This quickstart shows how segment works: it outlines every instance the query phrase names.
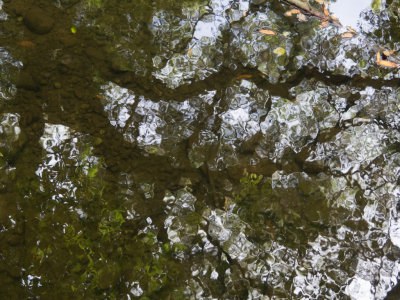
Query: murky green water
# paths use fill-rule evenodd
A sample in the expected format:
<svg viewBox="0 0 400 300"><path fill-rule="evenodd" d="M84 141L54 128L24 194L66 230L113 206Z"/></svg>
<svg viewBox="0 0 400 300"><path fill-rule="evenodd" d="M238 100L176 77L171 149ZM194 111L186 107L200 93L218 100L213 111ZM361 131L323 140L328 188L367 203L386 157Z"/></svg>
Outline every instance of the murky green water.
<svg viewBox="0 0 400 300"><path fill-rule="evenodd" d="M320 27L321 21L308 15L306 21L284 15L291 7L283 1L217 0L204 1L148 0L61 0L53 1L7 0L0 3L0 299L386 299L396 299L400 252L400 132L399 69L376 64L376 53L382 53L384 62L397 61L397 54L383 54L385 50L399 50L399 1L376 1L360 15L356 36L345 38L346 29L333 26ZM264 34L259 30L270 30L276 34Z"/></svg>

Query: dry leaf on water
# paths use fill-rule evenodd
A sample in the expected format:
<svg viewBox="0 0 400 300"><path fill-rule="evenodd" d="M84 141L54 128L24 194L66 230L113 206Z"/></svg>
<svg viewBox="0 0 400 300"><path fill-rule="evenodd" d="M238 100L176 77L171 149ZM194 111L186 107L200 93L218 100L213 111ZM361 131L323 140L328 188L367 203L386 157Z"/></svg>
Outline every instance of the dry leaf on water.
<svg viewBox="0 0 400 300"><path fill-rule="evenodd" d="M248 74L243 74L238 76L237 75L236 80L248 79L252 78L252 75Z"/></svg>
<svg viewBox="0 0 400 300"><path fill-rule="evenodd" d="M307 17L303 14L301 13L300 12L297 16L299 20L304 22L307 21Z"/></svg>
<svg viewBox="0 0 400 300"><path fill-rule="evenodd" d="M275 32L271 30L264 29L260 29L259 32L263 34L270 35L276 35L276 32Z"/></svg>
<svg viewBox="0 0 400 300"><path fill-rule="evenodd" d="M358 33L349 26L346 26L346 29L352 33L355 34L356 34Z"/></svg>
<svg viewBox="0 0 400 300"><path fill-rule="evenodd" d="M188 52L188 56L191 57L192 53L192 48L189 48Z"/></svg>
<svg viewBox="0 0 400 300"><path fill-rule="evenodd" d="M319 26L320 29L321 27L321 29L325 27L329 24L329 21L327 20L323 20Z"/></svg>
<svg viewBox="0 0 400 300"><path fill-rule="evenodd" d="M300 10L298 9L292 9L290 10L284 13L286 14L283 15L288 16L292 16L294 14L299 14L300 12Z"/></svg>
<svg viewBox="0 0 400 300"><path fill-rule="evenodd" d="M380 52L378 52L376 58L378 64L386 67L395 68L399 68L399 65L395 63L390 61L384 60L381 59L381 55Z"/></svg>
<svg viewBox="0 0 400 300"><path fill-rule="evenodd" d="M35 45L36 44L30 41L22 41L18 43L20 44L19 45L23 47L34 47Z"/></svg>
<svg viewBox="0 0 400 300"><path fill-rule="evenodd" d="M327 8L326 9L325 4L323 4L323 8L322 6L324 14L328 17L329 17L329 12Z"/></svg>
<svg viewBox="0 0 400 300"><path fill-rule="evenodd" d="M307 19L305 15L301 13L299 9L292 9L288 11L283 14L288 17L292 16L293 15L297 15L298 19L301 21L307 21Z"/></svg>
<svg viewBox="0 0 400 300"><path fill-rule="evenodd" d="M385 50L384 49L383 54L388 57L392 55L395 51L396 50L389 50L391 51L387 50Z"/></svg>
<svg viewBox="0 0 400 300"><path fill-rule="evenodd" d="M340 35L342 36L340 37L345 38L351 38L355 35L351 32L346 32Z"/></svg>

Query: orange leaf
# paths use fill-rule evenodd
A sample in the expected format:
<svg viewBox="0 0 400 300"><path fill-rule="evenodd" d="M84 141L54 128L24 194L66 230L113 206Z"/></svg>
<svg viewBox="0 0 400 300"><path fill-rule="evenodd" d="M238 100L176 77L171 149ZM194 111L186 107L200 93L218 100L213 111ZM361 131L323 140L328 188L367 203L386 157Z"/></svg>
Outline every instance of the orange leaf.
<svg viewBox="0 0 400 300"><path fill-rule="evenodd" d="M379 60L381 61L377 61L377 63L383 66L393 68L399 68L399 65L393 62L388 61L384 60Z"/></svg>
<svg viewBox="0 0 400 300"><path fill-rule="evenodd" d="M192 48L189 48L188 52L188 56L191 57L192 53Z"/></svg>
<svg viewBox="0 0 400 300"><path fill-rule="evenodd" d="M298 9L292 9L290 10L284 13L286 14L283 15L288 16L292 16L294 14L299 14L300 12L300 10Z"/></svg>
<svg viewBox="0 0 400 300"><path fill-rule="evenodd" d="M381 60L381 56L380 52L377 52L377 54L376 58L377 62L380 62Z"/></svg>
<svg viewBox="0 0 400 300"><path fill-rule="evenodd" d="M385 60L383 60L381 59L381 55L379 51L377 54L376 60L377 58L377 63L380 65L387 67L394 68L399 68L399 65L395 63Z"/></svg>
<svg viewBox="0 0 400 300"><path fill-rule="evenodd" d="M395 51L396 50L389 50L391 51L387 50L385 50L384 49L383 54L388 57L392 55Z"/></svg>
<svg viewBox="0 0 400 300"><path fill-rule="evenodd" d="M323 8L322 6L324 14L329 17L329 12L327 8L326 9L325 4L323 4Z"/></svg>
<svg viewBox="0 0 400 300"><path fill-rule="evenodd" d="M35 45L33 42L29 41L23 41L19 42L19 45L23 47L34 47Z"/></svg>
<svg viewBox="0 0 400 300"><path fill-rule="evenodd" d="M270 35L276 35L276 32L272 31L273 30L260 29L259 32L263 34Z"/></svg>

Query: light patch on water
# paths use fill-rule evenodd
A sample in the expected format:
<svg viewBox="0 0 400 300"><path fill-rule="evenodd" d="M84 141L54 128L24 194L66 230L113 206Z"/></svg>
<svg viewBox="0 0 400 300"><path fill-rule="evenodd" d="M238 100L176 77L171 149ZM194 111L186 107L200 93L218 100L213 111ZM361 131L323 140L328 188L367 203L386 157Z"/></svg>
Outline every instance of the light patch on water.
<svg viewBox="0 0 400 300"><path fill-rule="evenodd" d="M133 296L138 297L140 297L143 293L143 291L141 287L140 288L140 283L137 281L131 283L131 288L130 292Z"/></svg>
<svg viewBox="0 0 400 300"><path fill-rule="evenodd" d="M159 133L160 128L166 125L165 121L160 118L159 113L161 109L161 105L168 105L164 103L157 103L149 100L141 99L135 111L139 115L142 117L142 121L139 126L138 131L137 141L140 146L157 146L161 144L162 140L162 134Z"/></svg>
<svg viewBox="0 0 400 300"><path fill-rule="evenodd" d="M244 140L256 134L260 129L259 125L258 120L252 120L249 112L249 108L243 109L245 108L240 108L233 110L229 110L221 115L221 119L222 119L224 123L222 127L222 134L225 139L237 139Z"/></svg>
<svg viewBox="0 0 400 300"><path fill-rule="evenodd" d="M198 22L193 36L196 39L201 40L205 38L209 38L214 39L220 35L221 33L220 27L225 23L227 23L225 19L221 17L217 17L213 16L209 20L205 19Z"/></svg>
<svg viewBox="0 0 400 300"><path fill-rule="evenodd" d="M209 5L212 9L214 14L218 15L222 15L225 11L227 9L231 7L230 2L232 1L230 0L211 0L209 4Z"/></svg>
<svg viewBox="0 0 400 300"><path fill-rule="evenodd" d="M34 281L38 281L37 286L42 286L40 282L41 278L41 276L31 275L27 275L26 280L22 279L22 284L23 286L32 287L34 285Z"/></svg>
<svg viewBox="0 0 400 300"><path fill-rule="evenodd" d="M356 276L352 280L348 286L346 287L345 292L352 300L361 300L359 299L368 300L373 300L374 296L371 291L372 287L371 283L368 281L363 279Z"/></svg>
<svg viewBox="0 0 400 300"><path fill-rule="evenodd" d="M219 276L218 272L215 270L214 270L211 272L210 279L217 280Z"/></svg>
<svg viewBox="0 0 400 300"><path fill-rule="evenodd" d="M400 248L400 220L398 219L393 219L395 220L391 220L390 225L389 231L389 235L391 240L394 245Z"/></svg>
<svg viewBox="0 0 400 300"><path fill-rule="evenodd" d="M52 153L53 153L53 147L57 147L59 146L65 141L71 137L71 131L69 127L59 124L53 124L45 123L44 133L40 139L40 142L42 146L47 152Z"/></svg>
<svg viewBox="0 0 400 300"><path fill-rule="evenodd" d="M3 147L8 148L8 145L18 140L21 130L19 126L19 118L20 118L19 114L5 113L2 115L0 115L0 147Z"/></svg>
<svg viewBox="0 0 400 300"><path fill-rule="evenodd" d="M3 21L7 20L7 15L3 10L3 2L4 1L0 0L0 20L4 20Z"/></svg>
<svg viewBox="0 0 400 300"><path fill-rule="evenodd" d="M104 90L104 97L103 101L104 109L108 114L108 117L111 125L115 127L117 126L122 128L125 127L127 120L130 118L131 114L130 106L134 105L135 100L135 96L127 89L119 86L111 82L107 84L102 86L101 89Z"/></svg>
<svg viewBox="0 0 400 300"><path fill-rule="evenodd" d="M353 28L357 28L359 19L360 17L360 13L365 9L371 8L371 4L372 0L359 0L355 1L343 0L337 0L337 2L331 2L329 8L330 12L334 14L339 20L343 26L349 26Z"/></svg>

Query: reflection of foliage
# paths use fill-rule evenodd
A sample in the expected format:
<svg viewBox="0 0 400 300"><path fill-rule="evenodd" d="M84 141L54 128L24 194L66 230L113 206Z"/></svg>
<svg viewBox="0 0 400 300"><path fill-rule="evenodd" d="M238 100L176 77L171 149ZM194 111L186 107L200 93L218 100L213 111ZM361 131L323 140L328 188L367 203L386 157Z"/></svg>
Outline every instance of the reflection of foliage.
<svg viewBox="0 0 400 300"><path fill-rule="evenodd" d="M86 0L87 2L87 6L90 8L102 8L100 7L104 6L106 0Z"/></svg>
<svg viewBox="0 0 400 300"><path fill-rule="evenodd" d="M157 240L157 236L152 231L135 235L128 229L120 228L126 222L120 210L109 211L103 210L107 217L102 219L98 226L98 234L87 232L83 229L77 233L73 226L66 227L64 239L71 256L69 265L71 270L81 273L80 281L71 287L74 292L80 289L82 294L89 289L96 293L106 289L114 289L118 280L123 280L127 282L139 282L144 292L143 296L155 295L161 292L163 288L174 283L169 282L168 276L175 275L175 280L178 276L177 265L169 256L180 249L170 248L169 244L162 244Z"/></svg>
<svg viewBox="0 0 400 300"><path fill-rule="evenodd" d="M118 210L108 211L107 209L103 209L102 213L106 213L109 215L105 218L103 218L98 227L99 228L99 232L101 233L103 237L108 237L109 239L113 235L121 230L121 226L125 221L125 220L122 214L122 210Z"/></svg>
<svg viewBox="0 0 400 300"><path fill-rule="evenodd" d="M244 200L252 199L258 196L259 194L259 188L258 186L263 177L262 175L259 175L252 173L249 174L246 169L245 169L243 173L243 177L240 180L240 190L238 194L234 194L235 202L238 203Z"/></svg>
<svg viewBox="0 0 400 300"><path fill-rule="evenodd" d="M41 184L46 187L43 192L35 188L37 194L31 198L29 204L39 208L40 212L34 212L34 221L30 220L29 233L24 247L29 247L28 257L30 264L25 273L24 279L29 285L29 292L37 295L45 293L48 298L66 297L74 299L88 298L93 299L121 299L136 289L136 293L145 299L160 298L182 283L179 279L183 276L182 268L174 258L187 249L184 245L174 244L173 246L159 241L156 230L151 226L143 228L138 227L137 221L127 217L126 208L122 199L115 195L115 183L104 180L103 160L93 155L92 142L82 145L77 144L67 152L68 158L64 158L59 163L66 165L65 172L59 172L52 182L42 180ZM57 194L59 198L52 198L52 194ZM52 289L55 285L59 289ZM21 181L21 185L27 185Z"/></svg>
<svg viewBox="0 0 400 300"><path fill-rule="evenodd" d="M326 218L328 211L324 197L319 190L319 186L299 175L292 178L297 180L297 186L280 187L278 183L273 186L273 181L271 177L266 177L248 172L244 170L243 176L240 180L239 192L234 193L234 201L237 205L235 210L242 220L248 222L253 229L257 238L268 236L273 238L282 237L286 240L293 235L293 240L297 241L308 238L306 234L301 228L307 225L310 230L307 234L313 234L321 229L318 224L321 217Z"/></svg>

